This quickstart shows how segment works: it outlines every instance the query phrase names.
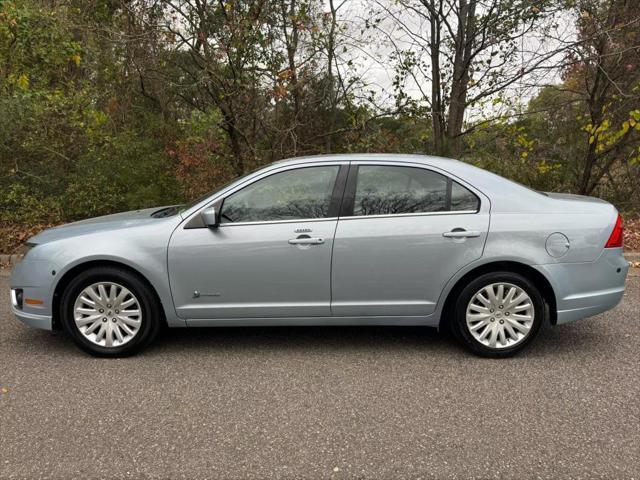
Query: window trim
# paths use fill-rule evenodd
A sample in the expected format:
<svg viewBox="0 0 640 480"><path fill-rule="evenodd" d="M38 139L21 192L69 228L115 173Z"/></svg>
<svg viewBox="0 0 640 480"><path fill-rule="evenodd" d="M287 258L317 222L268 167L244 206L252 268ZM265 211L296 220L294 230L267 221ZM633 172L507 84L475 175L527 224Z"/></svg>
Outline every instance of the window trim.
<svg viewBox="0 0 640 480"><path fill-rule="evenodd" d="M408 161L392 161L381 159L355 159L320 160L284 165L275 164L238 179L236 185L230 186L225 190L218 192L198 206L194 205L192 212L187 214L182 224L184 229L207 229L200 216L200 212L207 207L214 206L218 209L226 197L247 186L266 177L289 170L321 166L340 166L339 176L344 173L345 184L340 193L334 188L334 194L339 194L341 199L341 207L337 216L333 217L291 220L285 220L258 222L242 222L221 224L216 228L224 228L233 226L274 224L281 223L300 223L384 217L415 216L490 213L491 202L488 196L467 181L441 168L424 163ZM383 166L396 166L420 168L444 175L468 189L479 199L478 211L454 211L399 214L389 214L377 216L355 216L345 211L349 201L349 183L353 181L351 175L357 176L357 170L360 165Z"/></svg>
<svg viewBox="0 0 640 480"><path fill-rule="evenodd" d="M346 185L342 207L340 211L340 219L382 218L391 217L424 216L442 215L463 214L477 214L481 212L482 208L482 200L479 194L459 180L455 180L446 172L418 164L410 164L398 162L365 162L353 161L350 166L349 173ZM391 214L361 215L354 215L358 173L361 166L397 167L421 169L444 177L447 181L446 192L446 205L451 206L451 201L453 182L455 182L473 194L476 198L478 202L478 207L474 210L449 210L433 212L415 212Z"/></svg>
<svg viewBox="0 0 640 480"><path fill-rule="evenodd" d="M281 173L309 168L328 167L338 167L338 172L335 178L329 203L328 217L278 220L272 220L240 222L220 223L216 228L222 228L234 226L291 223L326 221L336 221L337 219L349 168L349 162L345 161L339 162L328 162L292 165L282 168L266 172L258 177L243 183L230 191L226 192L222 195L198 210L195 214L187 223L184 228L186 229L201 228L207 228L199 219L199 213L205 208L212 206L219 208L221 214L225 200L239 191L267 178Z"/></svg>

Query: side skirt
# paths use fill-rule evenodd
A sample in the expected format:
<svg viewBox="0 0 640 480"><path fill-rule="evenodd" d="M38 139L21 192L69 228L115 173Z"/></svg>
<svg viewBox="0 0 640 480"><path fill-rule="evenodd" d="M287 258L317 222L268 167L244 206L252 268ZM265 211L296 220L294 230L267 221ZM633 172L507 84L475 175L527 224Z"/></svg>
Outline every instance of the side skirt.
<svg viewBox="0 0 640 480"><path fill-rule="evenodd" d="M188 327L226 327L257 326L352 326L365 325L374 326L420 326L437 327L439 322L437 318L433 315L428 316L381 316L359 317L293 317L271 318L240 318L218 319L187 319L186 323Z"/></svg>

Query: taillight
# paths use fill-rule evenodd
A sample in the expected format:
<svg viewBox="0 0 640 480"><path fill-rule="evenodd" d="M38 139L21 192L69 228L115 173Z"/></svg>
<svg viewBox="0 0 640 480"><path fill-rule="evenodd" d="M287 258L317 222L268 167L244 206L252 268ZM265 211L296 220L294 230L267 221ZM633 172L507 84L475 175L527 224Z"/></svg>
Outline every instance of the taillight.
<svg viewBox="0 0 640 480"><path fill-rule="evenodd" d="M623 246L623 226L622 217L619 213L616 222L612 232L604 248L619 248Z"/></svg>

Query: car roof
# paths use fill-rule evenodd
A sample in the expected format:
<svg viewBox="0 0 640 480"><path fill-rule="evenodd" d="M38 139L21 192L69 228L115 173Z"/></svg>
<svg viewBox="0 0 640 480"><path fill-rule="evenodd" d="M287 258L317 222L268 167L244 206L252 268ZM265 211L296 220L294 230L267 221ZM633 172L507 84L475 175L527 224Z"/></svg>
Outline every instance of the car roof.
<svg viewBox="0 0 640 480"><path fill-rule="evenodd" d="M422 163L434 166L441 166L450 165L453 163L459 164L464 163L457 160L443 157L419 154L376 153L347 153L343 154L327 154L313 155L289 158L277 161L272 163L277 165L288 164L294 164L314 162L351 161L360 160L408 162Z"/></svg>

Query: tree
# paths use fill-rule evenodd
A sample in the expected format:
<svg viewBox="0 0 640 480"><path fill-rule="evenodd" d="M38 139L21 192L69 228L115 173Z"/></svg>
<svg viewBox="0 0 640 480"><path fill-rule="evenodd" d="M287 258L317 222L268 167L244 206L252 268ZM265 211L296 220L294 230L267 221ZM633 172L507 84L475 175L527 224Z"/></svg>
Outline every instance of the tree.
<svg viewBox="0 0 640 480"><path fill-rule="evenodd" d="M432 126L432 148L435 153L459 156L462 152L461 138L474 127L467 114L473 107L478 113L487 102L493 101L494 107L508 89L537 70L549 68L549 63L558 53L558 48L549 48L544 41L544 32L553 25L552 17L554 12L547 1L533 3L525 0L399 0L393 3L379 0L381 14L391 19L391 23L378 19L368 24L384 33L392 50L392 56L397 62L395 85L397 98L406 101L419 115L426 109L430 114ZM408 79L420 94L415 101L406 91ZM471 122L465 129L465 120ZM399 29L401 34L391 32Z"/></svg>
<svg viewBox="0 0 640 480"><path fill-rule="evenodd" d="M597 187L599 183L617 164L638 161L640 141L640 70L640 3L626 0L579 0L573 7L576 14L579 40L570 53L569 64L565 71L565 81L562 88L575 93L587 112L578 120L586 119L583 136L586 147L578 189L581 194L591 194Z"/></svg>

